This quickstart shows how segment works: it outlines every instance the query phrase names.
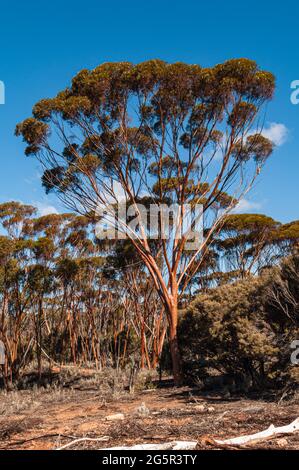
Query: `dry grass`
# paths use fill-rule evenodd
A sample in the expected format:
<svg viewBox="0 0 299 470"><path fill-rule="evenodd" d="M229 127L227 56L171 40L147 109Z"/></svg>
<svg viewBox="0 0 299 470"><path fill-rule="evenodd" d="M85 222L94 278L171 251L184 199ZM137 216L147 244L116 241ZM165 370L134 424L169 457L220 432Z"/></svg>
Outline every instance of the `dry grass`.
<svg viewBox="0 0 299 470"><path fill-rule="evenodd" d="M118 370L111 368L107 368L101 371L95 370L92 366L83 368L76 366L63 366L60 371L45 371L39 381L33 366L26 369L22 376L14 385L10 391L0 390L0 416L6 416L19 413L28 410L34 412L41 404L62 403L77 396L78 391L99 393L102 400L117 400L129 394L130 370ZM145 371L139 371L135 378L134 389L137 392L146 389L154 388L153 379L157 375L153 372Z"/></svg>
<svg viewBox="0 0 299 470"><path fill-rule="evenodd" d="M196 387L173 388L170 382L164 382L162 388L152 381L153 377L146 372L140 372L137 377L134 393L128 392L129 371L118 372L110 368L100 372L87 368L81 369L69 367L63 369L53 381L53 377L41 386L32 385L30 380L23 382L23 389L0 393L0 437L2 449L52 449L70 443L72 439L86 437L94 439L109 435L109 440L104 446L129 445L154 442L160 443L172 440L199 440L198 448L205 449L210 448L209 441L211 437L225 438L248 434L263 430L272 423L277 426L288 424L299 415L299 402L297 397L279 402L280 395L267 400L257 397L233 397L227 398L216 392L208 394ZM264 443L259 447L275 449L280 448L283 442L283 448L299 449L299 434L286 437L282 442L277 439ZM73 449L94 449L102 445L91 440L78 443ZM113 414L123 414L123 420L108 421L107 417Z"/></svg>

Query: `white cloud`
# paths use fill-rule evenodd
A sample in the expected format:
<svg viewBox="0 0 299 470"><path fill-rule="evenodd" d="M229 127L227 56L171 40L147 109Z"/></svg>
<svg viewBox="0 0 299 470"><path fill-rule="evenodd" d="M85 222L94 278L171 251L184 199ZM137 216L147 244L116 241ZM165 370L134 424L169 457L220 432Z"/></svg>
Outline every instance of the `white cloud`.
<svg viewBox="0 0 299 470"><path fill-rule="evenodd" d="M115 198L118 202L122 202L126 200L126 194L121 184L117 181L113 181L113 191Z"/></svg>
<svg viewBox="0 0 299 470"><path fill-rule="evenodd" d="M56 208L56 207L46 202L34 201L33 204L38 210L38 211L41 217L42 216L52 214L58 214L59 212Z"/></svg>
<svg viewBox="0 0 299 470"><path fill-rule="evenodd" d="M272 141L276 146L280 146L284 144L288 139L289 131L285 125L281 123L271 122L268 126L262 129L262 131L259 129L252 129L245 137L258 133L261 133L265 137ZM214 157L215 161L221 160L223 158L223 154L222 150L218 149ZM224 148L226 143L225 136L223 136L222 145Z"/></svg>
<svg viewBox="0 0 299 470"><path fill-rule="evenodd" d="M289 131L285 125L281 123L279 123L271 122L268 128L263 129L262 134L265 137L272 141L276 146L280 146L286 142L288 135Z"/></svg>
<svg viewBox="0 0 299 470"><path fill-rule="evenodd" d="M250 201L244 198L240 200L237 205L232 211L234 213L247 213L253 211L255 211L261 209L262 205L260 202L256 202Z"/></svg>

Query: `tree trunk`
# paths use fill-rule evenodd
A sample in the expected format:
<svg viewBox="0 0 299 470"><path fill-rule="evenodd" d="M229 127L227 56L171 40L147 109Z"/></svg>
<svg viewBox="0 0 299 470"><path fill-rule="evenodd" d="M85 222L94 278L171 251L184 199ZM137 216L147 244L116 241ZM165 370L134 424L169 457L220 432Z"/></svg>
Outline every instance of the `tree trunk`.
<svg viewBox="0 0 299 470"><path fill-rule="evenodd" d="M38 304L37 320L36 329L36 346L38 369L38 376L39 380L41 380L42 372L42 323L43 309L43 305L42 298L40 298Z"/></svg>
<svg viewBox="0 0 299 470"><path fill-rule="evenodd" d="M163 324L163 328L161 330L161 323L164 316L164 308L163 308L160 313L155 325L155 332L153 338L153 348L151 365L150 369L156 369L160 360L163 347L165 338L167 331L167 325Z"/></svg>
<svg viewBox="0 0 299 470"><path fill-rule="evenodd" d="M178 343L177 332L177 327L178 317L177 306L174 306L170 312L170 327L169 334L170 346L170 350L172 362L173 376L175 385L178 386L182 385L183 381L183 377L181 357Z"/></svg>

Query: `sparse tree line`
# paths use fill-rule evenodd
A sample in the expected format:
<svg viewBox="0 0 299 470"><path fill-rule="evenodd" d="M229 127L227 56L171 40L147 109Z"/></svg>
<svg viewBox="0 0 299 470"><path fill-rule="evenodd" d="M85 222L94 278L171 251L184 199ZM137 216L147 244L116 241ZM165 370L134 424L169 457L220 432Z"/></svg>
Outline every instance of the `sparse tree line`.
<svg viewBox="0 0 299 470"><path fill-rule="evenodd" d="M90 218L70 213L38 216L35 207L14 202L0 204L0 217L2 228L0 238L0 306L1 310L0 335L6 349L6 363L3 371L6 382L13 382L30 362L35 361L38 375L42 374L43 368L61 364L71 363L79 365L92 363L99 369L108 366L117 367L136 366L142 368L155 369L159 364L164 345L169 341L169 331L164 307L146 268L140 261L130 240L115 241L99 240L94 236L94 221ZM235 289L233 281L239 280L244 287L244 302L247 303L247 292L262 281L254 275L262 273L264 269L277 264L281 258L294 253L299 237L299 222L281 224L266 216L249 214L228 215L221 229L215 235L203 262L181 299L180 308L187 307L199 292L204 306L213 287L220 286L212 303L213 308L205 316L193 351L194 333L198 330L189 322L180 332L180 345L186 359L185 348L196 357L206 358L210 343L206 342L207 324L219 322L225 329L225 322L217 317L217 300L220 294L219 309L224 316L226 302L244 334L250 335L252 325L233 307L232 292L239 300L243 294ZM233 361L229 362L229 353L238 355L236 346L221 340L221 332L212 333L209 325L209 331L212 349L221 346L223 355L215 355L213 365L229 372L236 367ZM288 287L281 283L279 289L273 289L272 303L285 319L291 315L295 322L296 307L290 313L288 305L292 303ZM257 336L265 351L267 344L262 337L265 323L270 329L276 328L270 317L259 322L260 310L252 304L251 308ZM204 341L205 355L199 337ZM267 361L272 353L269 346Z"/></svg>
<svg viewBox="0 0 299 470"><path fill-rule="evenodd" d="M107 366L120 367L126 365L132 358L139 357L140 367L156 367L163 341L159 336L163 329L164 321L163 312L147 277L125 247L102 246L94 240L91 224L87 218L71 214L36 216L36 208L13 202L0 205L0 216L5 233L0 238L1 262L0 274L1 292L1 313L0 334L5 346L7 362L5 374L11 380L19 374L24 366L33 359L37 360L39 376L42 371L42 364L69 363L79 364L92 362L99 368Z"/></svg>

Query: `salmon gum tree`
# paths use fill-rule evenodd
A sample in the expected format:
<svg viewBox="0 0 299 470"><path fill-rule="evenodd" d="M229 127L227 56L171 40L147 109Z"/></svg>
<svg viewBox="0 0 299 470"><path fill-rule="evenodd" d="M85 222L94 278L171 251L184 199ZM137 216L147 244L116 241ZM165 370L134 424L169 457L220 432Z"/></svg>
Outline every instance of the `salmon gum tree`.
<svg viewBox="0 0 299 470"><path fill-rule="evenodd" d="M43 99L34 106L32 116L17 125L16 132L27 143L26 156L33 155L40 161L43 170L42 183L46 191L55 191L68 208L93 217L99 205L117 204L120 191L125 201L135 207L138 220L138 234L126 232L145 270L149 272L161 300L169 326L169 340L175 384L183 382L177 330L179 302L192 278L200 269L214 234L220 229L225 217L251 187L273 149L273 143L263 136L261 124L264 120L263 106L273 97L275 81L271 73L261 70L254 61L242 58L230 60L210 68L182 63L169 63L159 60L152 60L135 65L127 62L105 63L92 70L82 70L74 77L70 86L51 99ZM177 204L181 210L175 223L176 229L183 227L184 205L201 205L204 236L195 248L186 251L190 227L184 227L181 238L171 237L165 238L162 233L162 216L159 220L155 240L150 240L150 228L142 221L139 205L155 204L158 209L165 204Z"/></svg>

